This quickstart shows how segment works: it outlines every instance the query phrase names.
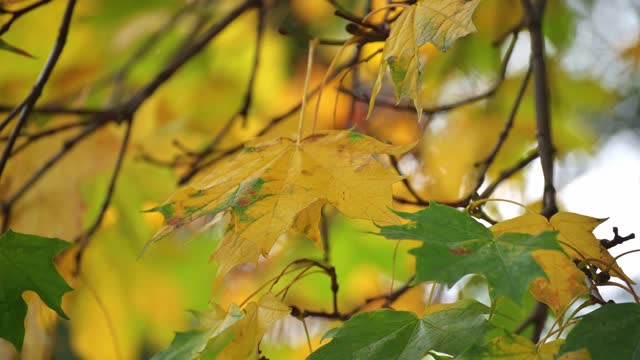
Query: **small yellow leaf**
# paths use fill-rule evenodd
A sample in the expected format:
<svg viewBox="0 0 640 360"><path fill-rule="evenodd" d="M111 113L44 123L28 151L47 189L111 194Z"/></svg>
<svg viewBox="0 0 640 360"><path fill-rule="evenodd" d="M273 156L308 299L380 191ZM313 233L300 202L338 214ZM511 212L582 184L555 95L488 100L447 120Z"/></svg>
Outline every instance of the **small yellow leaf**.
<svg viewBox="0 0 640 360"><path fill-rule="evenodd" d="M233 234L229 234L222 239L218 247L211 257L211 260L216 260L218 264L217 274L226 274L236 265L251 262L257 262L260 254L258 245L252 241ZM222 278L218 277L217 281L219 282ZM214 288L216 288L218 284L214 284Z"/></svg>
<svg viewBox="0 0 640 360"><path fill-rule="evenodd" d="M580 259L583 257L600 260L597 264L599 268L604 269L611 265L611 275L626 280L631 284L635 283L628 277L627 277L611 255L600 243L593 233L593 230L599 225L607 219L594 218L574 213L562 212L553 216L550 221L554 228L560 232L558 239L563 242L565 242L581 252L581 256L565 246L565 251Z"/></svg>
<svg viewBox="0 0 640 360"><path fill-rule="evenodd" d="M540 278L534 280L530 286L530 290L536 299L546 304L558 315L562 314L576 297L587 293L588 289L584 283L584 274L580 271L577 268L566 255L558 251L539 250L533 252L532 255L548 276L548 279Z"/></svg>
<svg viewBox="0 0 640 360"><path fill-rule="evenodd" d="M544 344L537 348L535 344L528 339L518 335L507 335L493 339L490 343L471 350L468 355L463 356L464 359L485 360L493 359L516 360L553 360L559 349L563 340L558 340Z"/></svg>
<svg viewBox="0 0 640 360"><path fill-rule="evenodd" d="M397 99L406 96L414 101L415 106L420 117L423 110L419 100L422 80L422 66L419 56L419 47L427 43L431 42L442 51L446 51L457 39L475 31L471 17L480 0L419 0L418 3L405 9L394 23L383 50L383 60L380 66L379 73L373 88L369 109L369 116L372 111L375 99L381 87L382 80L387 64L389 65L392 80L394 84Z"/></svg>
<svg viewBox="0 0 640 360"><path fill-rule="evenodd" d="M253 302L249 303L244 310L246 314L244 318L232 326L231 330L235 335L233 341L218 355L216 359L223 360L256 359L257 355L258 346L266 331L278 320L286 316L290 313L290 308L275 298L274 294L266 293L257 303Z"/></svg>
<svg viewBox="0 0 640 360"><path fill-rule="evenodd" d="M559 360L590 360L591 356L588 350L586 349L580 349L582 350L572 351L574 352L565 353L556 359Z"/></svg>
<svg viewBox="0 0 640 360"><path fill-rule="evenodd" d="M321 220L322 213L322 209L325 204L321 201L317 201L312 204L306 209L300 212L296 218L294 225L294 229L298 232L305 235L312 240L313 240L318 248L323 249L323 245L319 228L319 224Z"/></svg>

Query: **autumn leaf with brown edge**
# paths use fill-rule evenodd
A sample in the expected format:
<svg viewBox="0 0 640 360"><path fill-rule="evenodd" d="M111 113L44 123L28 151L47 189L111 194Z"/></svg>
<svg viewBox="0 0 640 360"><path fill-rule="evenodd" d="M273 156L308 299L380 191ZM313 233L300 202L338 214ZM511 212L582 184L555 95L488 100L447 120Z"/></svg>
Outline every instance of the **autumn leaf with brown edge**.
<svg viewBox="0 0 640 360"><path fill-rule="evenodd" d="M212 257L219 263L218 276L224 275L235 265L248 262L256 262L260 254L266 256L279 236L293 229L306 234L321 246L318 229L322 206L330 204L349 217L371 220L383 224L396 224L400 219L389 209L392 204L391 185L403 178L389 170L376 158L376 154L399 155L409 150L413 145L395 146L382 143L372 138L353 131L325 131L303 138L298 144L295 140L284 137L264 142L258 141L248 144L242 152L213 167L209 175L192 185L179 190L163 205L150 210L162 213L166 223L146 246L152 244L177 229L202 217L226 213L231 214L231 228Z"/></svg>

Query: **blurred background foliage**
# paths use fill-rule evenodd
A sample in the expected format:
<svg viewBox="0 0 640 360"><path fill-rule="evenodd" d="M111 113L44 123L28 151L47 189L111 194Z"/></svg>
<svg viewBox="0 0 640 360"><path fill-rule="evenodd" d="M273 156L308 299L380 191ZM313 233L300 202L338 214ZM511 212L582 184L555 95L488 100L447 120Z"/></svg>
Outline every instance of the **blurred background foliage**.
<svg viewBox="0 0 640 360"><path fill-rule="evenodd" d="M216 227L198 234L186 229L158 243L137 260L143 245L161 225L161 215L141 212L161 203L176 187L179 176L187 169L185 154L205 147L243 103L255 51L256 10L238 19L144 103L133 121L132 138L111 204L83 259L80 275L73 277L73 253L57 259L59 267L76 291L65 295L63 307L72 321L58 321L33 293L24 295L29 303L26 340L22 353L23 358L144 359L168 345L175 331L189 329L189 310L204 310L210 300L224 307L240 302L297 257L322 258L322 254L308 238L282 238L267 260L237 268L217 291L211 293L217 265L208 261L222 233ZM606 1L549 1L545 24L555 143L560 160L574 153L593 153L609 134L640 130L640 77L640 7L634 0ZM155 75L190 39L228 12L238 1L213 0L95 0L78 2L67 47L39 103L103 109L126 98ZM369 94L380 62L379 55L326 85L319 113L320 128L353 128L394 144L419 143L399 164L423 198L446 202L461 199L473 189L477 163L491 151L508 116L528 63L528 34L521 33L504 80L491 98L428 117L419 125L414 112L378 105L371 119L365 122L367 100L356 101L338 89L342 86L359 95ZM237 120L220 145L223 150L254 137L274 117L300 102L306 67L308 37L347 40L346 20L334 16L335 6L324 0L271 1L268 13L252 105L245 126ZM12 230L72 240L91 224L101 206L124 130L114 122L78 145L15 204L10 222ZM457 42L451 50L443 54L429 44L420 49L425 63L424 89L421 100L425 108L466 98L489 88L497 78L510 38L493 45L523 18L519 2L510 0L483 0L473 17L478 31ZM414 245L403 241L394 259L394 243L369 233L377 230L371 223L346 219L332 209L325 209L332 264L336 267L340 284L340 308L349 309L405 281L413 273L413 260L405 252ZM36 56L32 59L0 51L0 105L16 105L28 94L52 46L65 2L56 0L19 19L2 38ZM12 159L0 186L0 199L11 195L77 128L35 141ZM536 143L533 95L529 87L509 139L488 172L489 179L521 159ZM261 344L265 355L273 359L303 359L308 353L302 325L292 317L282 320ZM331 296L328 277L317 273L295 283L286 299L305 308L328 310ZM78 116L34 114L29 120L27 133L78 121ZM319 85L338 47L320 46L311 74L312 87ZM401 297L393 307L421 312L430 292L420 285ZM339 4L357 15L385 5L386 1L338 0ZM298 121L295 113L266 134L270 138L294 133ZM314 348L334 322L320 320L309 322ZM470 278L459 290L461 294L483 298L482 279ZM528 311L504 303L505 320L515 327ZM0 359L17 357L10 344L0 338ZM381 93L382 102L395 103L391 83L386 83ZM374 54L383 43L365 44L360 58ZM524 191L524 176L510 180L512 191ZM135 53L151 39L155 39L150 50L140 57ZM615 38L603 23L617 22ZM400 197L411 198L400 184L395 189ZM28 1L3 6L17 9L35 1ZM397 205L398 210L414 210L410 205ZM309 106L307 118L313 117L313 106ZM348 48L343 60L354 53ZM287 29L287 37L277 31Z"/></svg>

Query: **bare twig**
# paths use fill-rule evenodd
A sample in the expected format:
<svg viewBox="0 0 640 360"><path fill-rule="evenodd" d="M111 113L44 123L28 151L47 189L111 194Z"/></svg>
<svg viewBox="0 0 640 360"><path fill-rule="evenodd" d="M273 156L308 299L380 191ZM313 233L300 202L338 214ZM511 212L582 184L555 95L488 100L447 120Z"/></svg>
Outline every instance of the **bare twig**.
<svg viewBox="0 0 640 360"><path fill-rule="evenodd" d="M38 78L31 92L24 101L24 105L20 108L20 113L15 126L8 140L3 153L0 158L0 179L1 179L7 162L11 154L13 147L35 104L41 95L43 90L51 75L65 46L76 2L76 0L69 0L67 4L54 46L45 65Z"/></svg>
<svg viewBox="0 0 640 360"><path fill-rule="evenodd" d="M388 307L394 303L395 301L409 290L415 286L412 284L415 278L415 274L399 288L394 291L393 292L366 299L363 303L357 306L350 311L345 313L341 313L336 311L332 312L317 311L307 310L303 310L294 305L290 305L292 311L292 315L296 317L319 317L329 319L334 319L343 321L347 321L354 315L362 310L371 303L376 301L385 300L382 306L383 308Z"/></svg>
<svg viewBox="0 0 640 360"><path fill-rule="evenodd" d="M0 13L10 14L9 20L0 27L0 36L7 32L10 29L14 22L18 20L22 16L32 11L41 6L51 2L51 0L41 0L37 2L18 10L11 11L1 8L2 10Z"/></svg>
<svg viewBox="0 0 640 360"><path fill-rule="evenodd" d="M99 212L96 218L92 224L84 233L77 237L75 241L78 245L78 250L76 254L76 271L79 271L81 264L82 258L92 236L100 226L113 197L115 191L116 185L124 160L130 137L133 118L125 120L125 131L120 150L118 154L107 190L106 194Z"/></svg>
<svg viewBox="0 0 640 360"><path fill-rule="evenodd" d="M114 117L116 113L114 110L108 109L79 108L71 108L63 106L49 105L38 107L34 107L30 112L34 114L55 115L91 115L105 117ZM6 105L0 105L0 112L10 112L17 107L20 107L20 105L16 106Z"/></svg>
<svg viewBox="0 0 640 360"><path fill-rule="evenodd" d="M635 239L635 235L636 234L632 233L626 236L620 236L618 232L618 228L617 227L613 227L614 238L610 240L606 239L604 239L600 240L600 242L604 248L609 249L630 240Z"/></svg>
<svg viewBox="0 0 640 360"><path fill-rule="evenodd" d="M477 185L472 193L477 192L482 185L486 174L489 168L493 163L499 152L506 140L512 128L519 108L527 88L531 74L531 68L530 66L522 82L509 116L497 141L489 155L481 162L477 165L480 169L477 178Z"/></svg>

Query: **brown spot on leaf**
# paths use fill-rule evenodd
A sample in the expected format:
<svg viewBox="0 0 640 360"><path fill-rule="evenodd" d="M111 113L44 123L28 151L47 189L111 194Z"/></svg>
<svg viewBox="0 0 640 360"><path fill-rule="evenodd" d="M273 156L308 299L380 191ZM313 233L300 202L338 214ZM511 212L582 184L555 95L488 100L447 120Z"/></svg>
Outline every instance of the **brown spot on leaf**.
<svg viewBox="0 0 640 360"><path fill-rule="evenodd" d="M467 255L472 254L472 251L468 249L463 248L460 248L456 249L448 249L448 250L451 254L458 255Z"/></svg>

